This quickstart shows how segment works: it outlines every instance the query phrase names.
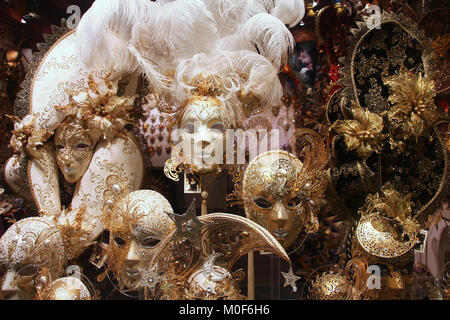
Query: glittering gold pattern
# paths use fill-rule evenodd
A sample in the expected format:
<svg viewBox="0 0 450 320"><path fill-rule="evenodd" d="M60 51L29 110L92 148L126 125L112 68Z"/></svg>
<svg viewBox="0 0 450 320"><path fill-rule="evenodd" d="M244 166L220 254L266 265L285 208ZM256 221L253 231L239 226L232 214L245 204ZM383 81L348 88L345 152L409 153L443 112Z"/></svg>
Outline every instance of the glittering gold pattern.
<svg viewBox="0 0 450 320"><path fill-rule="evenodd" d="M391 77L387 77L384 81L390 88L390 92L389 100L392 106L387 112L388 121L390 122L391 131L390 142L392 147L396 148L404 149L404 144L402 140L406 140L410 137L417 138L423 134L424 130L428 130L436 121L438 117L437 108L434 102L435 93L433 80L421 74L417 75L407 70L403 70L398 74Z"/></svg>
<svg viewBox="0 0 450 320"><path fill-rule="evenodd" d="M418 234L421 226L412 218L412 204L410 200L411 195L404 197L399 193L388 186L384 186L382 196L379 194L368 195L365 206L359 211L361 218L356 229L356 235L360 245L369 253L374 256L382 258L396 258L406 253L414 247L418 240Z"/></svg>

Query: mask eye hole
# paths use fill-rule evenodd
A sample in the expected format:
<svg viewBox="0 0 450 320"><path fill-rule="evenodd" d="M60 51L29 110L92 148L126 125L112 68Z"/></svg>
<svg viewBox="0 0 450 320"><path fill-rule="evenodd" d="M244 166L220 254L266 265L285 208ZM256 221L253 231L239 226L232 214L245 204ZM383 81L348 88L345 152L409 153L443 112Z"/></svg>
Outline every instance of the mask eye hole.
<svg viewBox="0 0 450 320"><path fill-rule="evenodd" d="M257 206L263 209L271 209L272 207L272 203L270 201L263 197L256 197L258 198L254 198L253 201Z"/></svg>
<svg viewBox="0 0 450 320"><path fill-rule="evenodd" d="M57 144L56 147L58 150L63 150L66 148L61 144Z"/></svg>
<svg viewBox="0 0 450 320"><path fill-rule="evenodd" d="M217 130L223 133L224 131L225 133L225 126L221 123L215 123L215 124L211 126L211 129Z"/></svg>
<svg viewBox="0 0 450 320"><path fill-rule="evenodd" d="M296 196L288 200L287 205L290 207L298 207L303 200L303 197L299 195Z"/></svg>
<svg viewBox="0 0 450 320"><path fill-rule="evenodd" d="M114 237L114 240L116 244L119 248L124 246L125 244L125 240L123 238L116 236L118 237Z"/></svg>
<svg viewBox="0 0 450 320"><path fill-rule="evenodd" d="M36 275L38 271L37 267L33 266L25 266L18 271L18 275L21 277L32 277Z"/></svg>
<svg viewBox="0 0 450 320"><path fill-rule="evenodd" d="M80 149L84 149L89 147L89 145L84 143L78 143L76 146L76 148Z"/></svg>
<svg viewBox="0 0 450 320"><path fill-rule="evenodd" d="M190 134L193 134L194 132L194 124L190 123L188 123L184 126L183 130L184 128L184 131Z"/></svg>
<svg viewBox="0 0 450 320"><path fill-rule="evenodd" d="M140 245L143 247L147 248L151 248L156 246L156 245L160 243L160 240L152 237L148 237L141 241Z"/></svg>

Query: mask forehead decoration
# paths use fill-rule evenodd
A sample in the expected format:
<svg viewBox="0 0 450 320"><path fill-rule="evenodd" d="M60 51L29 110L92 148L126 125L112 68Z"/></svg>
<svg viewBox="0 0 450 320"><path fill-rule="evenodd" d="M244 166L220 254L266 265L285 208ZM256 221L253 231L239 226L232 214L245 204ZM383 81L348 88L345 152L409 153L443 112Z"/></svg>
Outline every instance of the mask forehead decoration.
<svg viewBox="0 0 450 320"><path fill-rule="evenodd" d="M160 194L151 190L140 190L129 193L119 177L115 176L109 176L108 181L108 190L104 192L106 200L103 213L104 228L110 232L110 237L106 255L107 268L103 276L111 269L119 282L121 288L133 289L139 282L141 278L140 270L146 266L159 244L174 228L173 222L166 213L173 213L172 205Z"/></svg>
<svg viewBox="0 0 450 320"><path fill-rule="evenodd" d="M243 185L243 192L250 197L254 197L258 195L270 195L279 201L282 197L300 190L297 184L297 178L302 169L302 164L294 155L284 151L270 151L256 157L249 165L244 176Z"/></svg>
<svg viewBox="0 0 450 320"><path fill-rule="evenodd" d="M211 299L242 299L237 283L244 278L242 271L231 272L234 263L242 256L250 252L260 250L274 253L290 263L289 258L284 250L268 231L250 220L239 216L222 213L212 213L198 218L202 224L199 241L202 245L198 248L190 238L178 234L180 230L174 230L163 242L151 260L150 266L157 266L156 273L164 277L151 292L153 298L157 297L163 299L188 299L192 298Z"/></svg>

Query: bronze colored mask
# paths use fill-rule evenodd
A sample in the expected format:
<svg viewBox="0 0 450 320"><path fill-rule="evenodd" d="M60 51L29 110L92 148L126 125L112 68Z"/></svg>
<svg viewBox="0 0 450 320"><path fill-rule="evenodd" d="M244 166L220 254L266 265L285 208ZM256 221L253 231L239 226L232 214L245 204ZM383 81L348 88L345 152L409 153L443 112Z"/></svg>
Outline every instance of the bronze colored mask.
<svg viewBox="0 0 450 320"><path fill-rule="evenodd" d="M247 217L269 230L272 235L286 248L292 244L305 224L305 209L302 203L307 201L307 196L303 189L309 185L300 185L298 179L301 173L303 165L294 155L284 151L278 150L264 153L256 157L249 165L245 172L243 182L243 186L242 190L245 210Z"/></svg>

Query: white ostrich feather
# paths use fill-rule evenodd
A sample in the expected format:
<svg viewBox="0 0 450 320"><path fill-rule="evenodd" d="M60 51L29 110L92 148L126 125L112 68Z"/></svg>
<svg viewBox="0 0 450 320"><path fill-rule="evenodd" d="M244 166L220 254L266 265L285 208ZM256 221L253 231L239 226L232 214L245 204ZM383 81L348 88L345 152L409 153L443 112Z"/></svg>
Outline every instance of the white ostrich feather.
<svg viewBox="0 0 450 320"><path fill-rule="evenodd" d="M279 19L285 24L291 28L297 25L301 21L305 14L305 6L303 0L276 0L275 5L270 11L270 13Z"/></svg>
<svg viewBox="0 0 450 320"><path fill-rule="evenodd" d="M265 8L260 3L258 0L203 0L207 9L212 13L216 22L218 31L221 37L228 36L236 32L240 26L254 15L258 13L266 12Z"/></svg>
<svg viewBox="0 0 450 320"><path fill-rule="evenodd" d="M89 10L84 14L77 28L77 38L78 52L81 62L87 66L102 65L121 74L133 72L137 70L138 66L136 59L132 53L128 50L128 46L134 25L143 21L150 21L152 17L156 14L159 6L151 1L143 0L135 0L131 1L123 0L96 0Z"/></svg>
<svg viewBox="0 0 450 320"><path fill-rule="evenodd" d="M165 43L167 49L166 53L171 57L176 59L180 59L192 56L197 53L211 51L214 47L215 42L218 38L216 24L211 12L206 9L204 3L200 0L177 0L163 5L155 20L156 29L150 30L145 35L146 39L151 39L151 43Z"/></svg>
<svg viewBox="0 0 450 320"><path fill-rule="evenodd" d="M289 30L280 20L269 14L265 13L259 13L248 20L241 28L241 34L243 41L254 45L257 51L271 62L279 70L284 66L287 61L289 52L292 52L294 45L294 40L292 35Z"/></svg>

